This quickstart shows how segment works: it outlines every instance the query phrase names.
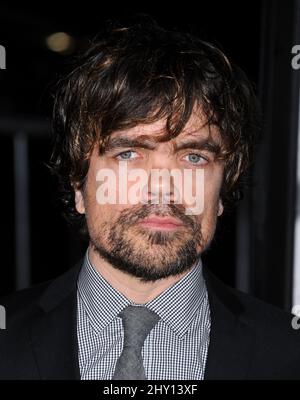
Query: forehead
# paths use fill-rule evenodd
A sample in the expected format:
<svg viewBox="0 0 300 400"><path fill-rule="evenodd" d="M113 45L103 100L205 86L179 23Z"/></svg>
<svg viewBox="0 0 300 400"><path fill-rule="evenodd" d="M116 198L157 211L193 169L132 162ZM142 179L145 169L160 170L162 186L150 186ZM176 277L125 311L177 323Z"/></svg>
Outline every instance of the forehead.
<svg viewBox="0 0 300 400"><path fill-rule="evenodd" d="M187 123L184 128L175 138L170 140L178 142L183 139L194 138L204 139L208 138L219 144L222 142L220 132L217 126L212 124L207 124L207 119L202 112L197 111L193 111ZM151 123L143 124L139 124L129 129L120 131L114 132L110 135L110 138L125 136L129 136L135 138L142 137L148 140L154 139L158 139L166 134L166 118L164 118Z"/></svg>

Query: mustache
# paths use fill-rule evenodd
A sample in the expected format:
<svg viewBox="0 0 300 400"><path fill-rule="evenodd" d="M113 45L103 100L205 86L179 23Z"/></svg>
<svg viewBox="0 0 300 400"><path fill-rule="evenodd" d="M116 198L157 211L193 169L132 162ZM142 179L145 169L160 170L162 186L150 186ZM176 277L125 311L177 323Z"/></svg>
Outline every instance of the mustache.
<svg viewBox="0 0 300 400"><path fill-rule="evenodd" d="M120 224L125 224L129 226L133 225L145 218L151 215L154 215L162 217L173 217L178 219L184 224L188 226L194 230L197 228L198 224L195 217L185 214L185 207L181 204L174 204L154 204L136 205L128 209L122 210L118 218L117 223Z"/></svg>

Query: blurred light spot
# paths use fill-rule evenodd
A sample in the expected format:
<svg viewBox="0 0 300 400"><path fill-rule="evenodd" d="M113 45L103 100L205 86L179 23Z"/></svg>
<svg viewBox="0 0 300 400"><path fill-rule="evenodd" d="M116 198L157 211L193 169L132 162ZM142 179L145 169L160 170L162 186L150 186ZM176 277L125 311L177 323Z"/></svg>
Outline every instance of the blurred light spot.
<svg viewBox="0 0 300 400"><path fill-rule="evenodd" d="M55 52L63 53L66 52L70 51L73 47L74 45L74 41L72 37L66 33L64 32L59 32L49 35L46 39L46 44L49 49Z"/></svg>

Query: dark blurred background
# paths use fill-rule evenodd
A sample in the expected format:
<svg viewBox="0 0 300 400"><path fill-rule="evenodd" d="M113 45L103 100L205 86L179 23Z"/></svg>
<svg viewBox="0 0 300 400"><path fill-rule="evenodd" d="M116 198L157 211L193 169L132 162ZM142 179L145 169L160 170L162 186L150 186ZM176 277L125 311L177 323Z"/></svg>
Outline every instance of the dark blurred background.
<svg viewBox="0 0 300 400"><path fill-rule="evenodd" d="M54 85L67 68L71 57L87 46L89 39L94 38L107 19L125 19L137 13L148 13L164 27L186 30L221 47L231 60L243 69L254 84L262 105L264 116L263 136L251 175L250 186L246 189L244 198L238 208L227 213L221 220L211 247L204 256L204 261L224 282L288 310L300 302L297 219L297 196L299 72L291 67L291 48L300 42L299 0L284 2L279 0L242 2L232 1L199 1L194 3L154 2L143 5L109 2L87 3L68 5L55 2L18 5L2 1L0 5L0 43L6 50L6 69L0 69L0 168L2 181L0 202L1 210L1 264L0 295L56 277L65 271L82 256L86 246L67 226L60 213L56 183L52 178L45 164L49 159L51 148L50 126Z"/></svg>

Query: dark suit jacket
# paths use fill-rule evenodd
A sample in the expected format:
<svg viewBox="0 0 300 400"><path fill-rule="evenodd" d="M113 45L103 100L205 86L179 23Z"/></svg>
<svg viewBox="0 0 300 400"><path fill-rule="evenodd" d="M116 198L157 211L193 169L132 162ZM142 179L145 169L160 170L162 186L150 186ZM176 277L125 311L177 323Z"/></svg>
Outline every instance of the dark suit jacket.
<svg viewBox="0 0 300 400"><path fill-rule="evenodd" d="M207 286L211 313L211 333L205 375L205 379L300 379L300 330L293 329L291 325L292 315L250 296L224 285L204 267L203 271ZM0 301L6 307L7 317L6 330L0 330L0 379L66 379L80 379L78 360L78 349L76 327L77 304L76 283L82 259L74 267L58 278L28 289L16 292Z"/></svg>

